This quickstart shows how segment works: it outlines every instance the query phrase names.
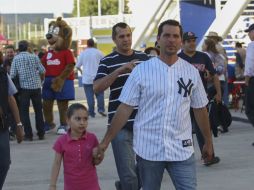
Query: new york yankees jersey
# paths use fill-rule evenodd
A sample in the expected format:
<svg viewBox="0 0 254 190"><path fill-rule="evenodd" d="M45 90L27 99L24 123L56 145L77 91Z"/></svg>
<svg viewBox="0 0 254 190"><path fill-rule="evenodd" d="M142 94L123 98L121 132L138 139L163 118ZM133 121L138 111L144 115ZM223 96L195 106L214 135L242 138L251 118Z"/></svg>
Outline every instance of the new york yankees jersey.
<svg viewBox="0 0 254 190"><path fill-rule="evenodd" d="M134 149L137 155L138 155L144 159L154 161L180 161L188 159L193 154L192 131L190 116L189 112L190 107L197 108L201 108L206 106L208 102L206 95L198 70L192 65L180 58L172 65L170 66L160 60L159 58L155 57L138 65L132 72L125 85L119 98L119 101L128 105L134 106L138 106L138 111L134 123Z"/></svg>

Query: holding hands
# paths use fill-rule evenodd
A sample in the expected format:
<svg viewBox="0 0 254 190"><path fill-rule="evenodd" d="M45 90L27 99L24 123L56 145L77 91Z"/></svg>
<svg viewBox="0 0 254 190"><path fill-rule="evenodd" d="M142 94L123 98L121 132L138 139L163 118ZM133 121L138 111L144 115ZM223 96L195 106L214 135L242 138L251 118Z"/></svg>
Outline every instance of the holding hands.
<svg viewBox="0 0 254 190"><path fill-rule="evenodd" d="M102 161L104 158L104 153L106 149L106 146L105 145L101 143L102 144L100 144L96 147L93 149L93 154L92 152L93 158L93 164L95 165L99 165Z"/></svg>

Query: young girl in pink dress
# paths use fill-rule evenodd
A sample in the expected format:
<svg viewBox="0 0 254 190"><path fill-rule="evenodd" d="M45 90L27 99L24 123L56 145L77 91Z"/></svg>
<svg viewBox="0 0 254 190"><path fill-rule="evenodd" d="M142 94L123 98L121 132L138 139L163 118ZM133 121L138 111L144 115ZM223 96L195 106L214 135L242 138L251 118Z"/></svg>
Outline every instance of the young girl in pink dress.
<svg viewBox="0 0 254 190"><path fill-rule="evenodd" d="M88 113L86 107L81 104L76 103L71 105L68 109L67 114L67 123L70 128L67 134L60 136L56 141L53 147L55 151L55 157L52 169L51 175L50 190L56 190L56 184L62 162L63 162L64 174L64 190L100 190L96 169L93 163L93 158L92 153L92 149L98 145L98 141L95 135L85 130L87 129L88 123Z"/></svg>

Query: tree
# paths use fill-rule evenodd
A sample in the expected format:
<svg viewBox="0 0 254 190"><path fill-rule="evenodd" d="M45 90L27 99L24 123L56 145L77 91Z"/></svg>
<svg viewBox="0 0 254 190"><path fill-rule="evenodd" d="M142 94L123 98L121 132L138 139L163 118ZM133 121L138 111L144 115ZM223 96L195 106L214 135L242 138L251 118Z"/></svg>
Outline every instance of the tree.
<svg viewBox="0 0 254 190"><path fill-rule="evenodd" d="M97 16L98 14L98 0L80 0L80 16ZM104 15L113 15L118 14L118 0L101 0L101 14ZM77 16L77 0L74 0L74 7L72 12L73 16ZM129 10L127 4L129 1L130 0L125 0L125 8L124 13L129 13Z"/></svg>

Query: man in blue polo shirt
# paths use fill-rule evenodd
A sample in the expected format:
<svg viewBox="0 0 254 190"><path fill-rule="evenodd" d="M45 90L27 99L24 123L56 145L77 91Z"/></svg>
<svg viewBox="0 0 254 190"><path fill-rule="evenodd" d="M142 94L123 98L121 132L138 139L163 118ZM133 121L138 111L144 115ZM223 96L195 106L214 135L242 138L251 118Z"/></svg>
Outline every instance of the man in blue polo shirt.
<svg viewBox="0 0 254 190"><path fill-rule="evenodd" d="M207 82L206 78L207 74L211 77L212 80L216 90L216 93L215 98L217 102L221 102L221 94L220 83L218 77L214 68L211 60L208 55L202 52L198 51L196 51L196 38L197 38L193 32L185 32L183 35L183 40L182 51L177 55L180 57L190 63L198 69L205 89L207 92ZM202 134L197 126L195 119L192 116L193 123L197 138L201 153L204 145L204 139ZM219 158L214 156L213 161L212 159L210 163L206 163L206 165L210 165L213 164L218 163L220 159Z"/></svg>

